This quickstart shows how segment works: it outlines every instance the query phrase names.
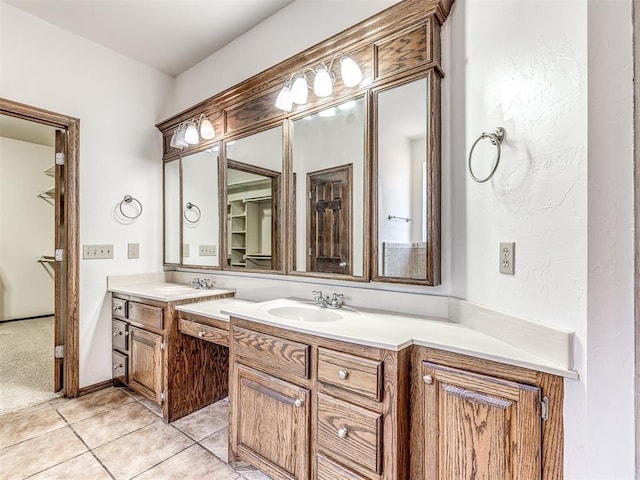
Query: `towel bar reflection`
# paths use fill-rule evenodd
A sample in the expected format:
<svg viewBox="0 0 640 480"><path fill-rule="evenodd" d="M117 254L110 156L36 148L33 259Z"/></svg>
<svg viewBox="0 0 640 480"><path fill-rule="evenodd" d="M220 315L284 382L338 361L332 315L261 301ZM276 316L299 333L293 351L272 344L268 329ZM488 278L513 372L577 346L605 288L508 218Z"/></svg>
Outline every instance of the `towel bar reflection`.
<svg viewBox="0 0 640 480"><path fill-rule="evenodd" d="M122 215L126 218L132 220L138 218L142 214L143 208L141 202L135 198L130 195L125 195L123 199L119 205L119 210ZM126 214L123 210L123 206L124 204L137 206L137 211L135 214L131 215Z"/></svg>
<svg viewBox="0 0 640 480"><path fill-rule="evenodd" d="M407 223L411 221L411 219L407 217L402 217L398 216L388 215L388 220L396 219L406 221L404 222L408 222Z"/></svg>
<svg viewBox="0 0 640 480"><path fill-rule="evenodd" d="M483 132L477 140L473 144L470 151L468 159L468 167L472 179L478 183L483 183L492 178L495 173L500 161L501 151L501 144L504 140L506 131L501 127L497 127L494 132ZM489 139L491 143L496 147L497 152L492 169L485 178L479 178L474 173L472 165L472 156L475 148L478 143L485 138Z"/></svg>

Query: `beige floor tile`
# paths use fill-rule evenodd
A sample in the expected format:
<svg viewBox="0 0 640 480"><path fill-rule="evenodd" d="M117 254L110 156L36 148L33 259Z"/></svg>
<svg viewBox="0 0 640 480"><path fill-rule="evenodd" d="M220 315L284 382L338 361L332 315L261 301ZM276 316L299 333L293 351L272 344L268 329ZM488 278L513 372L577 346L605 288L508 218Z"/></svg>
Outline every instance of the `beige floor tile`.
<svg viewBox="0 0 640 480"><path fill-rule="evenodd" d="M138 402L131 402L117 408L95 416L90 417L77 423L73 424L72 428L85 443L92 449L93 449L157 421L158 417L152 412Z"/></svg>
<svg viewBox="0 0 640 480"><path fill-rule="evenodd" d="M68 423L74 423L84 419L115 408L130 402L134 401L132 397L115 388L110 388L104 389L91 394L70 400L56 407L58 412L66 419Z"/></svg>
<svg viewBox="0 0 640 480"><path fill-rule="evenodd" d="M111 480L112 477L109 474L100 464L90 452L88 452L58 465L29 478L29 480L89 480Z"/></svg>
<svg viewBox="0 0 640 480"><path fill-rule="evenodd" d="M1 415L0 416L0 423L13 419L16 417L21 416L26 414L30 414L38 410L45 408L49 406L49 402L43 402L43 403L33 406L11 412Z"/></svg>
<svg viewBox="0 0 640 480"><path fill-rule="evenodd" d="M235 480L239 478L239 474L235 472L222 462L198 445L194 445L145 472L136 478L136 480L163 480L175 479L188 480L192 479L197 480L208 478L219 480Z"/></svg>
<svg viewBox="0 0 640 480"><path fill-rule="evenodd" d="M154 423L95 449L93 453L111 473L117 479L128 479L160 463L193 444L193 441L171 426L165 424L159 419Z"/></svg>
<svg viewBox="0 0 640 480"><path fill-rule="evenodd" d="M242 474L242 478L246 479L247 480L272 480L271 477L270 477L263 473L257 470L253 470L255 471L245 472Z"/></svg>
<svg viewBox="0 0 640 480"><path fill-rule="evenodd" d="M163 408L159 405L155 403L144 397L142 397L139 401L140 405L141 404L150 410L156 415L161 418L163 417Z"/></svg>
<svg viewBox="0 0 640 480"><path fill-rule="evenodd" d="M217 457L226 463L228 463L228 428L223 428L223 429L204 439L200 441L200 444L207 449Z"/></svg>
<svg viewBox="0 0 640 480"><path fill-rule="evenodd" d="M136 400L140 401L141 400L146 398L146 397L128 387L119 387L119 390L130 396Z"/></svg>
<svg viewBox="0 0 640 480"><path fill-rule="evenodd" d="M197 441L199 441L226 427L228 423L228 402L223 401L219 401L195 412L172 423L172 425L184 433Z"/></svg>
<svg viewBox="0 0 640 480"><path fill-rule="evenodd" d="M37 437L54 430L66 426L66 423L53 407L47 404L36 408L32 408L27 412L20 415L5 419L0 418L0 449Z"/></svg>
<svg viewBox="0 0 640 480"><path fill-rule="evenodd" d="M86 447L77 437L68 426L53 431L38 437L4 449L0 451L0 480L14 480L27 477L75 457L87 451Z"/></svg>

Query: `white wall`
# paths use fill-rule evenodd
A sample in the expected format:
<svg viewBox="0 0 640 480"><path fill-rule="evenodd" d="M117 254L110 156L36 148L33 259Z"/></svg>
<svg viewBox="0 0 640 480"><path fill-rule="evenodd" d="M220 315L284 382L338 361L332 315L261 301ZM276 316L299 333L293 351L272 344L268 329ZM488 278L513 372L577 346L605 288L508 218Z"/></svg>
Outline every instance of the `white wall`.
<svg viewBox="0 0 640 480"><path fill-rule="evenodd" d="M53 199L46 200L36 196L54 185L54 179L43 172L54 163L54 148L8 138L0 137L0 233L0 316L0 321L54 313L54 294L53 265L37 263L36 259L42 255L52 256L54 252L54 233L55 213ZM51 140L55 129L51 128Z"/></svg>
<svg viewBox="0 0 640 480"><path fill-rule="evenodd" d="M108 274L156 271L161 263L162 202L161 137L154 124L169 113L164 104L171 97L172 79L167 76L27 14L4 3L0 3L0 96L5 98L80 118L80 243L114 244L114 260L87 260L80 263L80 387L110 379L110 306L106 304L106 278ZM115 217L115 208L126 193L142 201L144 212L140 218L129 224L119 223ZM140 242L140 260L126 260L126 242Z"/></svg>

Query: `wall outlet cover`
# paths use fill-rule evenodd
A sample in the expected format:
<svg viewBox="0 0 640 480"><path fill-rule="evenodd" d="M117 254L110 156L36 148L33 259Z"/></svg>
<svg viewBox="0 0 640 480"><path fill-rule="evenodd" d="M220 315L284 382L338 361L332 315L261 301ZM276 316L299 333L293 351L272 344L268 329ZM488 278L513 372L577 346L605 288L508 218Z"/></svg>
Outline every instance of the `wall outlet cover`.
<svg viewBox="0 0 640 480"><path fill-rule="evenodd" d="M139 259L140 257L139 243L128 243L128 259Z"/></svg>
<svg viewBox="0 0 640 480"><path fill-rule="evenodd" d="M500 245L499 269L500 273L514 275L515 271L515 242L501 242Z"/></svg>
<svg viewBox="0 0 640 480"><path fill-rule="evenodd" d="M86 245L83 245L83 259L113 259L114 248L112 244L90 244Z"/></svg>
<svg viewBox="0 0 640 480"><path fill-rule="evenodd" d="M190 256L190 244L186 243L183 244L182 255L185 259L186 258Z"/></svg>

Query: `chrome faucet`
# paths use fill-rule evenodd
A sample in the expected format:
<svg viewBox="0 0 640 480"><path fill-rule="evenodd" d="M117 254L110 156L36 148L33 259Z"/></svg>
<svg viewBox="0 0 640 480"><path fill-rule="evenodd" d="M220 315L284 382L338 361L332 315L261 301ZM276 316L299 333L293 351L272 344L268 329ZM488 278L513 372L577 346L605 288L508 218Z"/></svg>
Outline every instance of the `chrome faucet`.
<svg viewBox="0 0 640 480"><path fill-rule="evenodd" d="M314 296L314 302L318 305L322 307L336 309L341 308L344 296L343 294L332 293L331 299L329 296L324 297L322 291L313 291L312 293Z"/></svg>
<svg viewBox="0 0 640 480"><path fill-rule="evenodd" d="M196 277L190 283L194 288L198 289L202 289L206 290L214 288L213 284L211 283L210 279L201 279Z"/></svg>

